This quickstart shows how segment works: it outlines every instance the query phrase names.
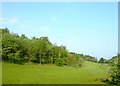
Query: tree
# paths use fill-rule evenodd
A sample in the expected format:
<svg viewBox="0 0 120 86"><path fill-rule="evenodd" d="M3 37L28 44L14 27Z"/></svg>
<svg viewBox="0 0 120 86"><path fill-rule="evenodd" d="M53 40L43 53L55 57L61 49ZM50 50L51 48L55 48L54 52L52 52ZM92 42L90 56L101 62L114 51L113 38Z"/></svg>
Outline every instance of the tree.
<svg viewBox="0 0 120 86"><path fill-rule="evenodd" d="M120 54L119 54L115 57L112 58L116 59L115 58L118 60L116 61L117 60L112 60L111 66L110 77L112 78L110 83L115 84L120 84Z"/></svg>
<svg viewBox="0 0 120 86"><path fill-rule="evenodd" d="M100 58L99 63L104 63L105 61L105 59L104 58Z"/></svg>
<svg viewBox="0 0 120 86"><path fill-rule="evenodd" d="M2 34L6 33L10 33L8 29L9 28L2 29L1 27L2 33Z"/></svg>

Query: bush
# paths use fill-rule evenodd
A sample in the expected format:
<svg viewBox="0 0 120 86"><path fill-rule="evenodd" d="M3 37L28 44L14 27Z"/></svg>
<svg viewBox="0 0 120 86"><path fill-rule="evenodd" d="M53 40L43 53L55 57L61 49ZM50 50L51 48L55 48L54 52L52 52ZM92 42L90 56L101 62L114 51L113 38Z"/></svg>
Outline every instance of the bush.
<svg viewBox="0 0 120 86"><path fill-rule="evenodd" d="M55 64L58 66L63 66L64 64L64 59L63 58L59 58L55 60Z"/></svg>
<svg viewBox="0 0 120 86"><path fill-rule="evenodd" d="M24 62L28 62L29 59L26 55L24 58Z"/></svg>
<svg viewBox="0 0 120 86"><path fill-rule="evenodd" d="M29 60L31 60L31 62L33 62L37 63L37 58L33 57Z"/></svg>
<svg viewBox="0 0 120 86"><path fill-rule="evenodd" d="M18 52L14 53L12 53L8 54L8 58L9 58L8 62L13 63L19 64L23 64L24 63L24 59L22 58L20 58L20 53Z"/></svg>
<svg viewBox="0 0 120 86"><path fill-rule="evenodd" d="M24 60L23 58L18 58L16 61L17 64L23 64L24 63L23 59Z"/></svg>
<svg viewBox="0 0 120 86"><path fill-rule="evenodd" d="M7 55L8 57L8 62L13 63L14 63L14 57L13 53L11 53Z"/></svg>
<svg viewBox="0 0 120 86"><path fill-rule="evenodd" d="M111 81L112 84L120 84L120 63L115 61L114 60L111 64L111 66L110 77L112 78Z"/></svg>

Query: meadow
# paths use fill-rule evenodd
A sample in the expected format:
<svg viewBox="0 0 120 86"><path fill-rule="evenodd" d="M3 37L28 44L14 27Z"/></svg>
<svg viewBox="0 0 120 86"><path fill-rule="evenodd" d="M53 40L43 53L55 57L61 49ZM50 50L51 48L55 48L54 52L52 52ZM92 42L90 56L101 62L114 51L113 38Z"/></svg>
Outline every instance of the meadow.
<svg viewBox="0 0 120 86"><path fill-rule="evenodd" d="M9 63L4 63L3 61L2 68L3 66L2 75L2 83L5 84L107 84L103 82L100 80L109 77L108 70L109 70L108 66L102 65L97 63L86 61L84 65L84 67L79 67L63 66L64 67L57 66L53 64L39 65L41 64L29 64L21 65Z"/></svg>

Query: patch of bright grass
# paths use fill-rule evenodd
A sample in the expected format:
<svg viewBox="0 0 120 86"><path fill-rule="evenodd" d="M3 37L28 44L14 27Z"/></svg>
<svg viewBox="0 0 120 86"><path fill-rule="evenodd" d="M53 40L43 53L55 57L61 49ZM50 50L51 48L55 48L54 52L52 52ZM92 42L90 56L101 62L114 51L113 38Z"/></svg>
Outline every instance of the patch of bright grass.
<svg viewBox="0 0 120 86"><path fill-rule="evenodd" d="M3 84L106 84L98 80L96 82L96 79L109 77L108 76L108 72L102 68L101 68L99 64L91 62L86 61L85 64L85 66L81 68L77 67L73 67L67 66L62 67L50 64L48 65L32 64L28 64L22 65L7 63L3 63L3 80Z"/></svg>

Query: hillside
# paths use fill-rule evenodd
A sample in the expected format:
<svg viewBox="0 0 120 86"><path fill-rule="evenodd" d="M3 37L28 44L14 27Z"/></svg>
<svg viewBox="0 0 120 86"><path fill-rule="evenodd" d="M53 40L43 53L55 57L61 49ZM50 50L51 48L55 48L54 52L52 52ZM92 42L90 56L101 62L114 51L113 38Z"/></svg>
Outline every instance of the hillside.
<svg viewBox="0 0 120 86"><path fill-rule="evenodd" d="M101 68L100 64L95 63L86 61L84 65L85 66L80 68L78 67L65 66L63 67L57 66L53 64L42 65L38 64L29 64L21 65L9 63L3 63L3 84L106 84L102 82L101 83L101 79L108 77L108 73L107 66L102 66ZM107 68L102 68L105 67ZM104 70L105 69L107 70Z"/></svg>

